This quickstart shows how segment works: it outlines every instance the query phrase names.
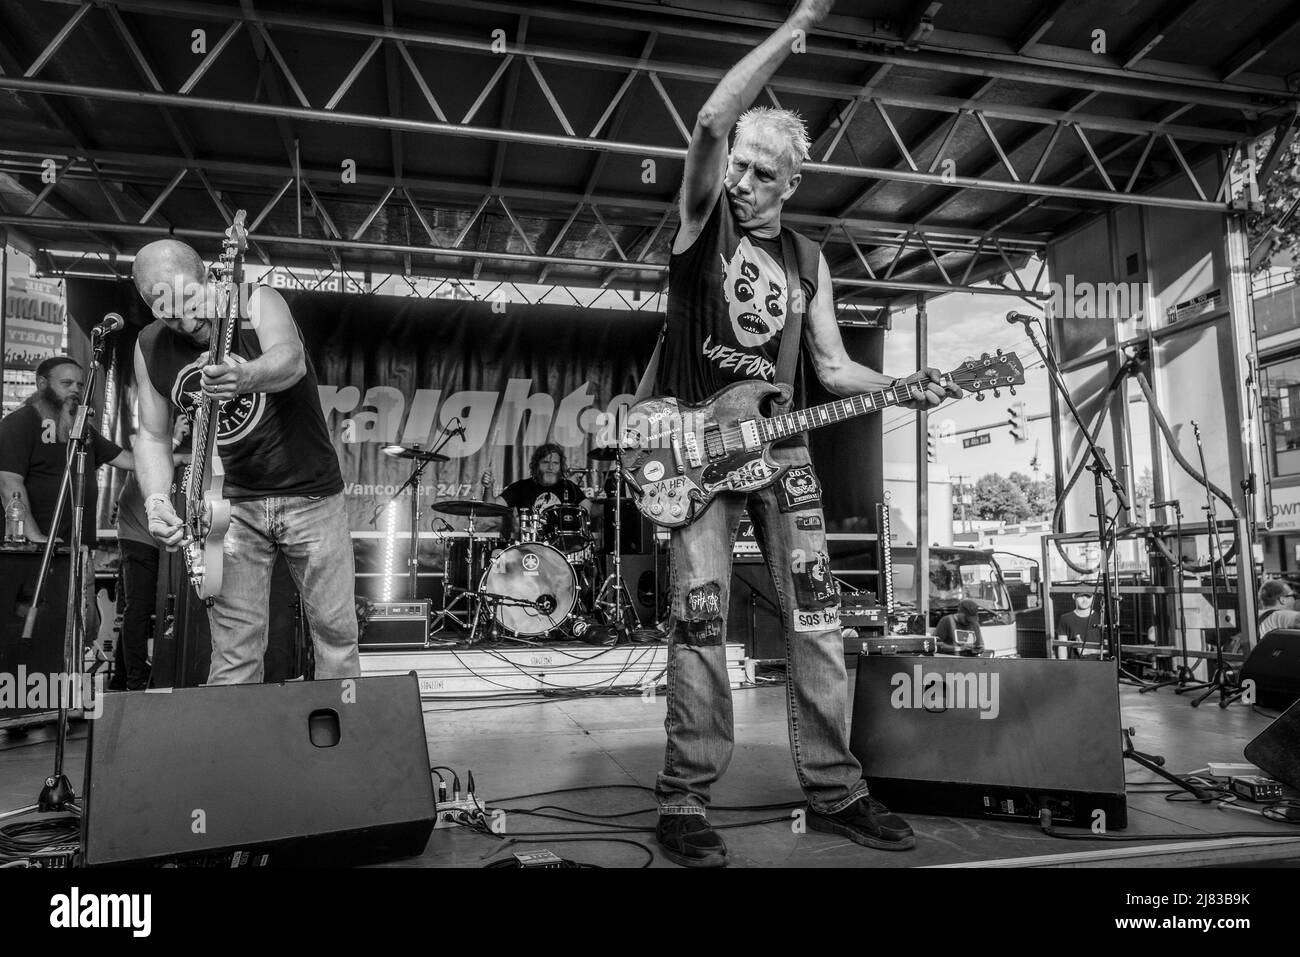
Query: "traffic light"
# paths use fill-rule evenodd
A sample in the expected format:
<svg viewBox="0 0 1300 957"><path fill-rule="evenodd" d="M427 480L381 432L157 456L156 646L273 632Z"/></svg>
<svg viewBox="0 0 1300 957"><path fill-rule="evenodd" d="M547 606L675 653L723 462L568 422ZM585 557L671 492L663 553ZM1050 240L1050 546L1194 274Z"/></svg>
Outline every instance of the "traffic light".
<svg viewBox="0 0 1300 957"><path fill-rule="evenodd" d="M932 428L927 430L927 458L928 462L934 464L937 460L937 437L936 430Z"/></svg>
<svg viewBox="0 0 1300 957"><path fill-rule="evenodd" d="M1025 403L1019 402L1007 409L1009 415L1008 423L1014 443L1019 444L1028 442L1028 425L1025 413Z"/></svg>

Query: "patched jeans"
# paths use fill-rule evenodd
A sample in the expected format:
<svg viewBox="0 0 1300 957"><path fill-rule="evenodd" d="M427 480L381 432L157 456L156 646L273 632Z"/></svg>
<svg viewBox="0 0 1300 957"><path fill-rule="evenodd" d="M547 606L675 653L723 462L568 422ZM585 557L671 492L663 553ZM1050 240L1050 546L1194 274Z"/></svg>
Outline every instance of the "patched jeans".
<svg viewBox="0 0 1300 957"><path fill-rule="evenodd" d="M733 714L725 651L732 550L740 517L747 506L773 582L785 633L789 737L798 780L813 810L823 813L837 812L868 793L858 762L849 751L847 728L848 686L840 628L838 591L830 573L820 489L805 446L774 449L776 461L792 466L776 483L753 493L720 495L692 525L673 531L670 542L672 569L672 616L667 675L666 753L655 787L661 814L703 814L710 800L710 790L731 761L734 741Z"/></svg>
<svg viewBox="0 0 1300 957"><path fill-rule="evenodd" d="M267 646L271 578L277 550L282 552L300 596L314 646L316 679L359 677L358 630L354 600L354 559L342 493L329 496L274 497L232 504L230 526L224 542L224 573L222 591L208 611L212 642L212 653L208 685L255 683L263 680L263 659Z"/></svg>

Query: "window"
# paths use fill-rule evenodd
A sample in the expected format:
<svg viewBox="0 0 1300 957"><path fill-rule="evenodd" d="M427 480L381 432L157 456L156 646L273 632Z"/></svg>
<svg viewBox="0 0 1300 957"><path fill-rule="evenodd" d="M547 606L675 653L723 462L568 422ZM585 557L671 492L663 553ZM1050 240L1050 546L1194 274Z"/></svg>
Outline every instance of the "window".
<svg viewBox="0 0 1300 957"><path fill-rule="evenodd" d="M1261 415L1272 467L1272 474L1278 476L1300 474L1300 358L1290 358L1261 369Z"/></svg>

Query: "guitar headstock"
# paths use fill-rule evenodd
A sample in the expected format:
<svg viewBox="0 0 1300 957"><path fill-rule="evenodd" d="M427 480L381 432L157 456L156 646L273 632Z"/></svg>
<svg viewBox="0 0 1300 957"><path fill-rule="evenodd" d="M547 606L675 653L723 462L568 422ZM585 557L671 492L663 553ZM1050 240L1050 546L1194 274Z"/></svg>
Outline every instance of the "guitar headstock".
<svg viewBox="0 0 1300 957"><path fill-rule="evenodd" d="M1015 387L1025 383L1023 363L1015 353L1005 353L1000 349L993 356L986 352L978 358L968 358L948 374L948 378L967 392L975 393L977 402L984 399L984 392L992 390L995 397L1000 395L1000 388L1008 388L1012 395L1016 394Z"/></svg>
<svg viewBox="0 0 1300 957"><path fill-rule="evenodd" d="M240 265L248 244L245 210L241 209L235 214L232 224L225 232L226 238L223 242L223 249L220 261L221 279L225 281L237 281L236 272Z"/></svg>

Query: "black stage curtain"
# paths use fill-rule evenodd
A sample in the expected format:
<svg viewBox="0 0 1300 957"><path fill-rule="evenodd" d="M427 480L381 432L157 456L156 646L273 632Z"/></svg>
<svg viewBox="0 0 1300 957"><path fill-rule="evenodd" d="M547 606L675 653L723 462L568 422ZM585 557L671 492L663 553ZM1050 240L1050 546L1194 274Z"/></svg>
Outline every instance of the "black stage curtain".
<svg viewBox="0 0 1300 957"><path fill-rule="evenodd" d="M446 445L451 461L425 471L425 499L479 496L482 473L491 469L497 489L527 474L528 454L543 441L556 441L566 449L571 469L585 469L587 452L598 443L599 417L634 391L662 323L662 314L543 305L501 304L282 290L302 333L317 374L323 409L340 458L352 527L358 531L376 530L371 520L375 510L409 475L409 463L381 453L383 446L394 443L432 445L447 422L460 415L468 434ZM824 500L832 529L866 529L882 488L880 416L868 416L812 433L811 448L825 489ZM107 407L118 410L105 434L129 448L131 428L131 358L136 335L152 317L130 283L69 279L67 308L75 326L87 331L108 312L121 312L128 324L113 342L116 390ZM878 369L884 346L880 330L844 329L849 355ZM114 474L100 506L100 527L108 526L120 479ZM830 400L809 368L804 368L810 403ZM404 507L396 524L400 530L409 525Z"/></svg>

